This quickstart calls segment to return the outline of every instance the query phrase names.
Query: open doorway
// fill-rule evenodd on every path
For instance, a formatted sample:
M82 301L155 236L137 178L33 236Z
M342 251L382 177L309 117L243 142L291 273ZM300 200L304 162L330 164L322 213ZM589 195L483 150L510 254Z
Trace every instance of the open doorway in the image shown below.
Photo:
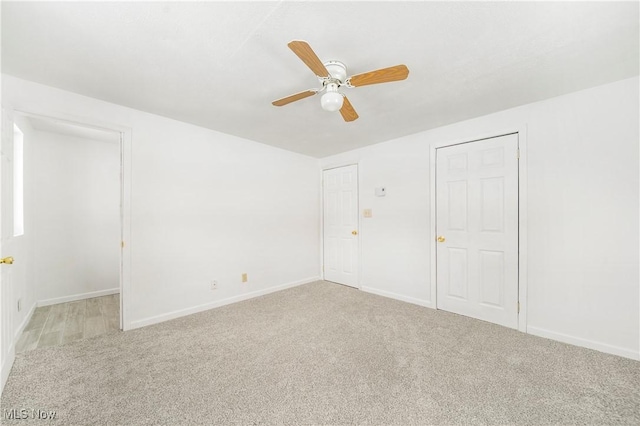
M120 131L94 127L79 123L16 112L13 123L21 130L24 162L23 175L24 233L19 241L14 238L12 248L22 262L16 261L11 284L20 300L18 310L26 310L16 322L22 322L21 333L15 344L16 353L62 344L121 330L123 325L122 294L123 197L122 170L123 135ZM20 199L19 193L12 196L14 202Z

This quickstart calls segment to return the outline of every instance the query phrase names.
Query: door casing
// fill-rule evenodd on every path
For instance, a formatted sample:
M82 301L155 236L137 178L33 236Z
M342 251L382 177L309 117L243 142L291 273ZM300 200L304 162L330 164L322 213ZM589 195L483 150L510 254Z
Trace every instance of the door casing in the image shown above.
M519 302L518 325L518 331L527 332L527 219L526 215L527 197L527 148L527 139L526 124L517 127L489 133L473 137L469 137L431 144L429 157L430 169L430 230L429 234L430 240L430 290L432 307L437 309L437 279L436 256L437 251L436 242L437 235L436 228L436 149L444 147L479 141L512 134L518 134L519 159L518 166L518 265L518 298Z

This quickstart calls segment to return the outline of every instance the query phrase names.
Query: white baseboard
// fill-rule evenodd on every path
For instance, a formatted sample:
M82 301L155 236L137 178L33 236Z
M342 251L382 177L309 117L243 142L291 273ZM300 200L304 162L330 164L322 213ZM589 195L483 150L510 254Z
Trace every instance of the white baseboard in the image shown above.
M21 323L13 337L7 356L0 368L0 394L2 393L12 367L15 360L15 353L16 345L23 332L30 320L36 308L37 303L33 303L28 313L22 323Z
M635 351L631 349L616 346L555 332L540 328L531 326L527 326L526 332L530 334L578 346L596 350L602 352L620 356L636 360L640 360L640 351ZM370 293L430 308L434 308L434 304L429 301L415 298L383 290L362 286L361 290Z
M598 351L636 360L640 360L640 352L629 349L581 338L560 333L532 326L527 326L527 333L541 337L547 338L565 343L596 350Z
M49 299L41 300L37 301L37 306L39 307L69 302L86 299L110 295L120 293L120 288L113 288L111 289L91 292Z
M0 395L3 390L8 378L15 359L15 343L13 343L9 349L7 355L3 361L2 365L0 368Z
M416 298L395 293L383 290L376 289L371 287L363 286L361 288L362 291L397 300L429 308L433 308L433 305L431 301Z
M129 329L134 329L158 323L211 309L261 296L293 287L309 283L320 280L320 276L316 276L293 282L271 287L264 289L224 299L218 300L188 308L175 311L131 322Z
M14 336L14 342L18 342L17 341L20 337L22 333L31 319L32 316L37 306L37 302L34 302L31 307L28 313L22 323L21 323Z

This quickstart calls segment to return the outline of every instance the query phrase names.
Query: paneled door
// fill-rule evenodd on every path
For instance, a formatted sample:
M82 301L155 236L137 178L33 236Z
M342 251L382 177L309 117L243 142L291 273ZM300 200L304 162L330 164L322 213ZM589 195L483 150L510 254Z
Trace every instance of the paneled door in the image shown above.
M518 134L512 134L484 140L439 148L436 151L436 204L437 308L513 328L518 328Z
M0 390L3 388L15 357L14 336L16 327L15 318L17 311L14 279L16 278L14 271L16 265L12 264L13 256L17 257L17 262L24 262L24 257L17 254L17 243L21 238L15 238L22 235L22 230L14 226L17 218L14 209L14 200L17 194L14 190L14 171L16 171L16 150L21 150L22 141L15 141L16 131L13 120L13 114L11 110L2 109L2 131L0 147L0 184L0 314L0 355L1 375Z
M323 239L324 279L329 281L354 287L358 287L358 174L357 164L323 171Z

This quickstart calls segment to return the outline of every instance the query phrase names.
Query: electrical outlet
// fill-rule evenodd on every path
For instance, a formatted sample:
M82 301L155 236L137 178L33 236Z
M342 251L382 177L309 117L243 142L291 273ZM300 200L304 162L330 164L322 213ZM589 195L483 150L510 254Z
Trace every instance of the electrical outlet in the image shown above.
M218 286L218 282L215 280L214 279L211 283L211 290L217 290Z
M21 298L17 300L17 308L18 312L20 312L22 308L22 302Z
M248 275L247 273L243 273L242 276L242 281L243 283L248 281Z

